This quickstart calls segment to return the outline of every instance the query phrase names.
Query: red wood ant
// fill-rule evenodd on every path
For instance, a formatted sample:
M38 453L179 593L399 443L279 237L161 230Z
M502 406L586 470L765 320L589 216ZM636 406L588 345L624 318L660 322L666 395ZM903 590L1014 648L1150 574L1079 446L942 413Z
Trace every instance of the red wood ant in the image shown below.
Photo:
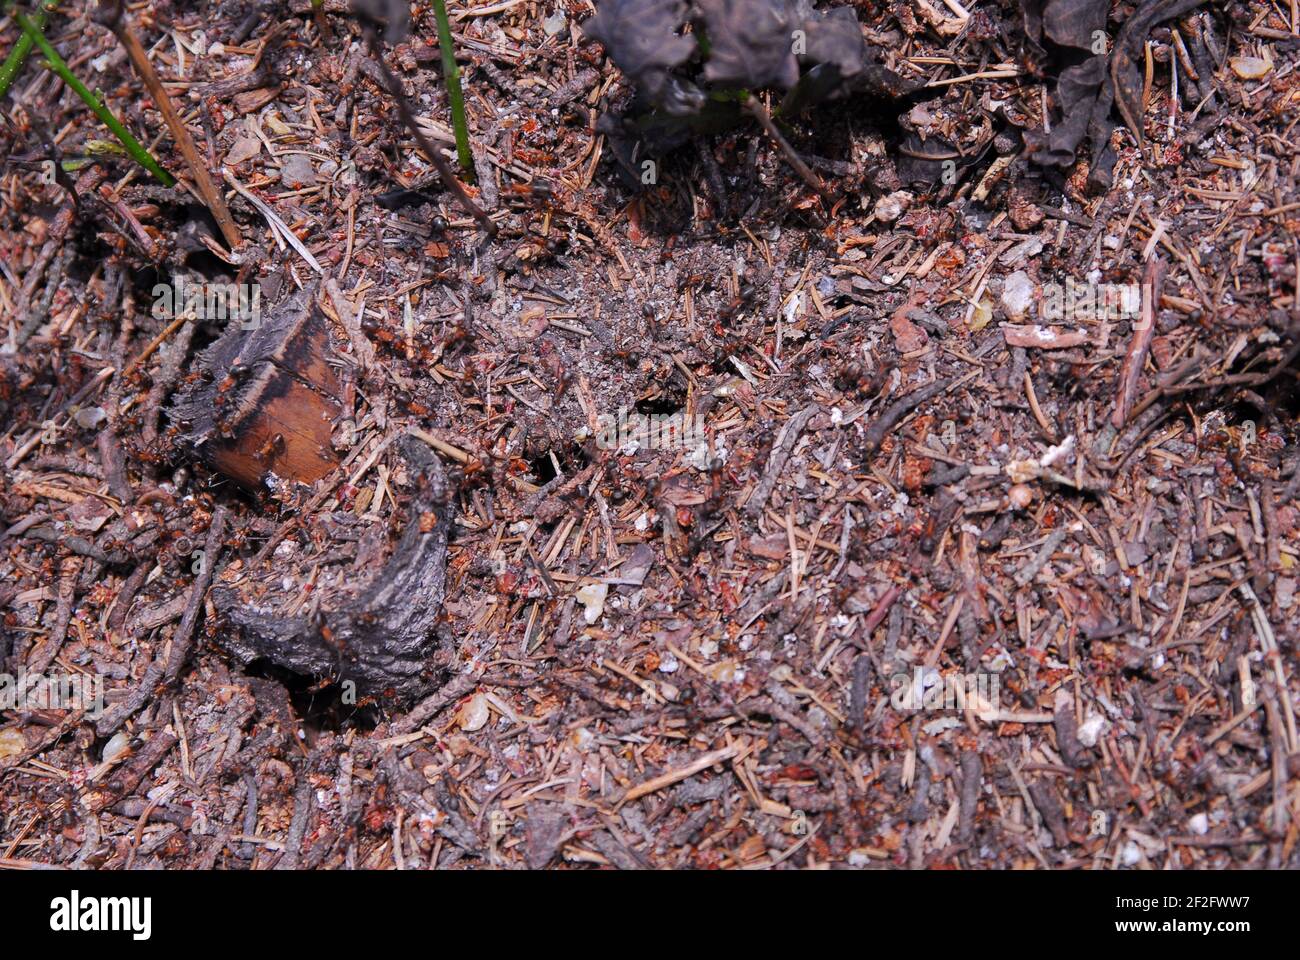
M233 429L225 414L230 392L243 383L252 375L252 366L238 361L231 365L227 374L216 386L214 398L215 420L217 433L223 439L231 439L234 435ZM212 371L204 371L205 379L213 378Z

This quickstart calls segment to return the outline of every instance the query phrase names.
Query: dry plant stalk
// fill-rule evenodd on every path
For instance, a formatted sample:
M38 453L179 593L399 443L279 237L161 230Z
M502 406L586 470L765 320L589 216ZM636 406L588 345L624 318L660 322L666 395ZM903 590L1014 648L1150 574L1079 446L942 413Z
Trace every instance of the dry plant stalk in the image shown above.
M821 197L829 200L830 196L825 187L789 143L776 125L768 111L758 99L751 94L744 101L744 109L758 122L777 145L790 166L803 181L808 186Z
M112 31L124 48L135 69L148 89L165 122L179 146L201 196L216 220L228 247L234 250L244 241L221 192L199 154L197 147L152 65L142 44L122 11L120 0L105 5L99 20Z
M1166 263L1157 253L1146 265L1143 282L1141 313L1124 360L1118 385L1116 403L1111 420L1113 426L1118 430L1124 427L1132 410L1140 376L1151 347Z
M451 166L442 156L417 124L399 83L385 61L377 33L369 23L364 23L363 27L372 59L378 68L398 109L400 117L420 148L432 163L445 187L451 191L463 209L475 219L488 236L495 236L498 228L487 213L470 196L455 174Z

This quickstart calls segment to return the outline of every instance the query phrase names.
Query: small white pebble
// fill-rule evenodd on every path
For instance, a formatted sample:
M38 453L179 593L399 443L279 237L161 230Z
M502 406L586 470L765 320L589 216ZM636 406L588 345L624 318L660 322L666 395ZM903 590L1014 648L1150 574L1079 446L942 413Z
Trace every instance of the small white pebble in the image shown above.
M1082 745L1093 748L1097 743L1100 736L1108 724L1104 717L1097 714L1092 714L1077 729L1077 738Z

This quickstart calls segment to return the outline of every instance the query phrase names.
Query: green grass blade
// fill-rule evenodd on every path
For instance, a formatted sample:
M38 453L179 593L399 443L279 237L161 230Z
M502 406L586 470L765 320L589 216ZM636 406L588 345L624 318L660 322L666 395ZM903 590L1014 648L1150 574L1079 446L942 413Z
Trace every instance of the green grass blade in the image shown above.
M13 49L0 68L0 100L4 97L23 66L34 44L31 38L24 32L18 39ZM58 0L43 0L32 20L38 28L43 28L47 17L46 11L55 5Z
M98 98L72 72L66 63L44 36L40 29L23 13L15 11L14 16L26 34L41 51L45 57L48 68L52 70L79 96L122 143L132 158L166 186L173 186L176 180L163 169L153 157Z
M437 25L444 78L447 85L452 115L452 122L456 143L459 163L467 176L472 179L474 174L473 158L470 150L464 100L445 0L433 0L433 4Z

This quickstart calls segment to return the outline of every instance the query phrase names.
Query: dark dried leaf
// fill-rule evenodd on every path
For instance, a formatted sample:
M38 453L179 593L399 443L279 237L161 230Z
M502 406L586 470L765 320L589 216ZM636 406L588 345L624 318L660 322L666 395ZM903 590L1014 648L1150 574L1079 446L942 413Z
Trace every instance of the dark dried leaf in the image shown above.
M410 8L406 0L352 0L352 11L361 18L384 28L384 39L390 43L396 43L406 38L409 32L410 22Z
M686 62L697 48L696 40L680 34L686 18L685 4L680 0L603 0L595 16L583 23L585 33L603 44L618 67L651 102L675 115L697 111L703 102L703 95L691 85L669 75L670 71Z
M801 64L810 67L782 103L782 113L788 116L796 114L818 103L853 93L862 93L896 99L908 95L921 86L921 82L908 80L880 64L866 43L856 16L850 7L838 7L824 13L816 11L808 0L794 0L794 13L803 36L796 35L797 43L795 49Z
M941 182L945 160L954 160L958 155L954 144L940 137L933 137L923 140L915 133L909 133L900 147L896 166L899 179L905 184L932 186Z
M781 112L785 117L794 116L819 103L845 94L850 88L836 66L830 63L817 65L803 75L781 102Z
M1060 73L1054 97L1059 117L1050 133L1031 131L1025 135L1032 160L1040 165L1065 169L1075 164L1080 144L1087 138L1092 148L1088 181L1091 189L1110 189L1116 155L1109 142L1114 126L1110 113L1115 106L1141 146L1144 142L1141 125L1142 72L1138 65L1148 33L1156 24L1181 15L1200 5L1205 0L1147 0L1123 25L1110 56L1099 54ZM1092 49L1095 31L1104 29L1107 4L1101 0L1049 0L1024 4L1025 31L1035 42L1045 36L1059 45Z
M845 6L819 12L810 0L698 0L688 11L681 0L603 0L596 16L585 24L586 33L602 42L645 101L669 118L699 118L726 97L710 99L679 67L686 66L698 48L703 61L702 80L716 90L754 90L773 87L789 91L781 109L790 115L825 100L860 91L897 98L917 86L882 66L867 46L853 8ZM663 132L675 136L695 124L669 123ZM687 17L695 24L696 36L681 36L680 32ZM728 118L737 119L737 110L727 109ZM800 64L808 69L801 79Z
M798 64L793 51L796 20L784 0L699 0L707 31L709 54L703 74L710 83L723 88L752 90L767 87L791 88L799 79Z
M1108 0L1035 0L1022 5L1026 31L1033 40L1040 41L1044 34L1053 42L1059 45L1081 49L1092 49L1096 32L1105 30L1109 4Z
M230 628L222 632L221 643L243 663L263 660L301 675L354 682L356 691L389 704L404 704L430 691L438 682L432 657L440 642L436 628L445 594L447 532L455 489L437 457L425 444L403 435L397 445L415 482L401 534L391 545L381 568L371 560L360 567L374 572L324 600L316 615L299 614L294 600L298 589L285 590L283 563L275 558L245 569L238 580L224 581L212 590L213 602ZM328 537L330 515L325 513L310 518Z
M1115 125L1110 117L1113 100L1113 92L1107 70L1108 57L1099 54L1062 72L1057 85L1056 98L1060 113L1050 132L1031 131L1025 134L1032 160L1040 165L1067 168L1075 163L1079 146L1087 137L1093 147L1089 175L1090 186L1097 189L1109 189L1116 154L1110 146L1110 135Z
M816 11L808 0L796 0L795 9L797 20L805 42L797 49L800 63L808 66L821 65L832 66L843 80L854 77L861 72L868 61L868 51L855 13L850 7L838 7L824 13Z

